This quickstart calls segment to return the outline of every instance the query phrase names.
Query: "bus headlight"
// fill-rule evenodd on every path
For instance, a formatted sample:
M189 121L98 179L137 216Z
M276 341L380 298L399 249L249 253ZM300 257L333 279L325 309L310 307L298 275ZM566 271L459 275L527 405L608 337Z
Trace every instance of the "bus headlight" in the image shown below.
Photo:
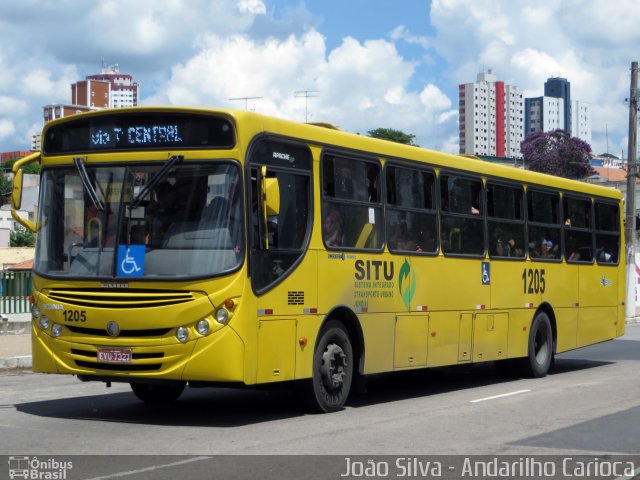
M38 323L42 330L46 330L49 328L50 324L49 318L46 316L41 316Z
M221 324L226 324L229 318L229 312L224 308L219 308L215 313L215 317L217 322Z
M210 325L208 321L204 319L201 319L196 325L196 329L199 334L204 336L208 334L210 330Z
M183 327L179 327L176 331L176 337L180 342L185 343L188 339L188 331L187 327L181 326Z
M54 337L58 337L61 335L62 331L62 327L60 324L54 323L51 329L51 335Z
M36 319L39 317L40 317L40 310L38 306L34 303L32 306L31 311L32 316L35 320Z

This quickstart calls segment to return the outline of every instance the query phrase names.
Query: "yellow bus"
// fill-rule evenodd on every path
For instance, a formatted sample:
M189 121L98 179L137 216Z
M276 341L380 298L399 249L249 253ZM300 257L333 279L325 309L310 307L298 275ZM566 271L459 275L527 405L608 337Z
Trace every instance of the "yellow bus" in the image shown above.
M321 125L301 124L242 111L174 107L107 110L63 118L44 125L41 151L16 162L12 208L20 209L23 165L39 160L42 168L37 222L19 219L37 234L33 279L33 371L75 375L83 381L126 382L143 402L175 401L186 386L250 386L283 382L299 388L315 409L326 412L342 409L351 388L373 373L493 361L538 378L547 374L555 354L624 335L625 273L621 256L623 241L620 193L612 189L351 134Z

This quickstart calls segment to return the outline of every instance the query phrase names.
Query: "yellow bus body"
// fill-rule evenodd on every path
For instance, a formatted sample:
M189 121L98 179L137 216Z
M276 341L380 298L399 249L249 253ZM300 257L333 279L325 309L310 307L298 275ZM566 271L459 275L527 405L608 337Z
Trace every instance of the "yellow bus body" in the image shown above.
M227 276L171 282L126 281L127 289L118 288L118 281L57 279L34 272L34 297L41 314L63 327L57 339L33 320L33 371L118 380L178 380L192 382L225 382L250 385L312 378L314 348L323 324L337 312L354 320L351 342L357 346L356 373L364 374L526 357L532 320L541 309L552 319L556 354L624 335L625 261L614 265L536 262L528 256L521 261L493 260L488 254L474 259L443 255L442 248L433 256L390 253L386 246L382 251L328 250L322 241L321 187L321 157L326 150L336 150L380 162L381 167L390 162L417 167L428 166L438 175L442 171L469 173L483 179L501 180L603 199L621 205L621 194L615 190L462 157L239 111L180 109L188 114L216 114L232 120L237 132L236 146L228 150L162 150L82 153L86 164L164 161L171 155L184 155L184 162L232 159L244 164L251 144L257 137L266 135L308 145L312 154L313 225L304 255L283 281L260 295L253 292L246 257L241 268ZM98 348L129 348L133 353L131 368L121 369L95 362ZM111 336L101 333L110 320L129 330L164 329L162 335L141 337ZM526 293L527 270L544 270L545 293ZM71 164L75 155L41 155L42 169ZM66 327L79 326L64 320L64 311L81 308L87 316L76 334ZM227 325L215 322L215 313L228 299L234 302ZM197 321L208 318L213 330L203 337L194 330ZM190 340L184 343L176 340L175 328L186 325ZM490 284L482 284L483 263L490 263ZM68 117L45 125L43 139L52 125L64 125ZM175 109L134 109L137 113L175 111ZM403 295L409 288L414 292L408 303ZM404 273L403 293L400 289L400 271ZM624 246L622 231L618 241Z

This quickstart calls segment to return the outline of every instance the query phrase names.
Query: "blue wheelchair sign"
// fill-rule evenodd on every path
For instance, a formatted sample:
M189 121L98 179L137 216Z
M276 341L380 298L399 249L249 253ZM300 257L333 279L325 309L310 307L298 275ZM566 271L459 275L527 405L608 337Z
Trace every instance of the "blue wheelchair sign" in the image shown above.
M118 245L117 270L117 275L131 277L140 276L144 276L144 267L145 245Z
M491 281L490 276L490 263L488 262L482 262L482 285L490 285Z

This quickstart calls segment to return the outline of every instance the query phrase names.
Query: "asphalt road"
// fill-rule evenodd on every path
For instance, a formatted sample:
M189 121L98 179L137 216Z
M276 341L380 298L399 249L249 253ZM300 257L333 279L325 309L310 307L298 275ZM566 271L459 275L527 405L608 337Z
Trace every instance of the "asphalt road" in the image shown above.
M127 455L123 457L91 457L91 468L76 464L75 478L112 478L113 472L136 472L130 478L175 478L177 472L190 471L188 478L247 478L253 472L261 472L261 478L288 478L287 472L301 478L336 478L347 468L345 457L361 458L363 463L377 455L428 456L453 455L525 455L600 456L640 454L640 326L632 325L623 338L560 355L551 374L542 379L503 379L490 364L419 371L377 376L368 380L368 394L351 397L345 410L329 415L307 415L291 392L217 389L187 389L179 401L171 406L151 406L140 403L125 384L115 384L107 390L102 383L82 383L71 377L10 371L0 372L0 455L64 458L68 455ZM239 462L237 454L257 455ZM0 463L0 479L7 472ZM318 457L285 457L310 454Z

